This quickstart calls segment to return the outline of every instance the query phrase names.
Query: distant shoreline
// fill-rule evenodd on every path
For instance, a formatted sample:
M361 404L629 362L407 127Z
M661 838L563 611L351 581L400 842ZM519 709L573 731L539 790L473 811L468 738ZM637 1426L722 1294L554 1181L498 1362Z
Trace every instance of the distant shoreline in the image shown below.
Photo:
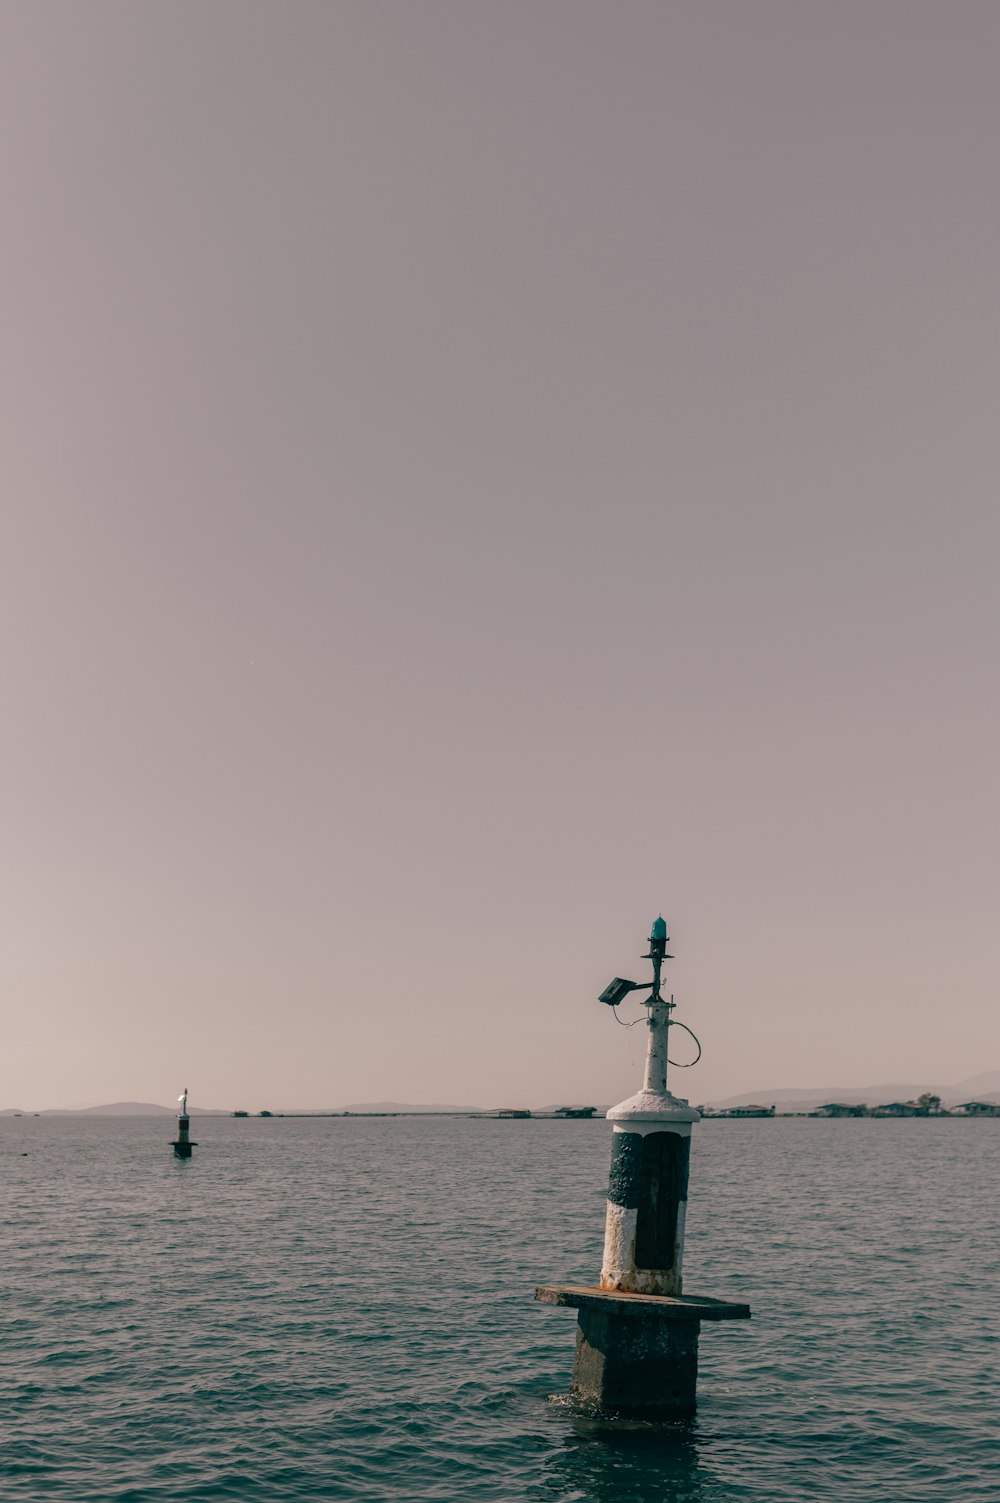
M340 1110L324 1112L268 1111L253 1112L238 1110L215 1109L201 1112L198 1116L245 1120L342 1120L441 1119L479 1121L606 1122L604 1110L583 1116L541 1111L502 1112L495 1109L476 1111L442 1111L412 1110L364 1112ZM765 1120L838 1121L987 1120L1000 1118L1000 1105L990 1105L986 1109L971 1111L949 1110L896 1112L879 1109L834 1113L819 1111L702 1111L701 1121L742 1123ZM167 1112L103 1112L98 1109L71 1110L49 1109L40 1112L8 1110L0 1111L0 1120L60 1119L139 1120L165 1120L174 1114Z

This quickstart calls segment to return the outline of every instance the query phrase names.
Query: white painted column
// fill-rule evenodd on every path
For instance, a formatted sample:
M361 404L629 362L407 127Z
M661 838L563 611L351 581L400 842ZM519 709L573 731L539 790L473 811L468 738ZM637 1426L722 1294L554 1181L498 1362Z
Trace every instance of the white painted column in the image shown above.
M609 1110L606 1117L613 1122L612 1159L606 1215L605 1242L600 1281L601 1288L626 1292L669 1295L682 1294L682 1270L691 1128L701 1117L686 1101L675 1097L666 1089L669 1006L659 999L651 1005L643 1087L639 1093ZM640 1216L663 1216L666 1196L676 1213L672 1247L664 1249L660 1236L640 1235ZM644 1180L643 1155L666 1149L649 1162L654 1166L668 1162L672 1167L668 1182L660 1184L655 1198ZM652 1243L659 1247L659 1267L640 1266L636 1256ZM668 1134L679 1141L647 1147L646 1141L655 1134ZM651 1170L646 1164L646 1181Z
M667 1004L658 998L649 1009L647 1051L645 1065L643 1092L666 1095L668 1055L669 1010Z

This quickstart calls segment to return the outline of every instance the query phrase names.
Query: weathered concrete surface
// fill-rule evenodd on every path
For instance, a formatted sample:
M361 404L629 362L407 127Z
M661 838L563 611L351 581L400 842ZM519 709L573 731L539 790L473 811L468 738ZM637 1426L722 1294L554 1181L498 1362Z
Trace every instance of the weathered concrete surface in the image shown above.
M698 1320L665 1320L624 1315L612 1307L605 1309L588 1306L580 1308L571 1391L574 1397L607 1413L650 1418L681 1418L695 1413L699 1326Z
M615 1121L600 1283L607 1290L679 1296L683 1291L683 1258L692 1120L699 1114L672 1096L645 1091L608 1113L611 1118L622 1112L623 1121Z
M628 1293L603 1290L599 1286L557 1285L536 1287L535 1297L540 1302L552 1305L615 1311L624 1318L630 1316L675 1321L746 1319L751 1317L750 1307L746 1304L693 1295L672 1297L640 1293Z
M641 1131L644 1123L670 1123L676 1126L683 1123L690 1125L701 1121L700 1113L689 1105L686 1099L676 1097L668 1091L649 1091L645 1089L606 1111L606 1119L616 1123L624 1123L627 1131Z

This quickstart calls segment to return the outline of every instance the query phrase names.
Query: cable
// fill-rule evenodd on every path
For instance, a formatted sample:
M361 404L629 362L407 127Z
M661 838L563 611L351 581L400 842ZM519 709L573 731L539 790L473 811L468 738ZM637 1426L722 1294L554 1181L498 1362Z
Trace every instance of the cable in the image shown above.
M702 1047L700 1042L697 1037L687 1025L675 1020L671 1020L671 1026L680 1027L691 1036L697 1046L698 1052L694 1060L686 1063L681 1063L668 1059L668 1063L676 1068L689 1068L694 1066L700 1060L702 1053Z
M630 1028L636 1026L637 1023L643 1021L642 1014L630 1023L623 1023L618 1014L618 1007L616 1005L611 1008L616 1021L624 1028Z
M689 1027L678 1020L671 1019L669 1026L682 1028L694 1041L698 1051L694 1059L688 1062L680 1062L670 1059L668 1054L668 1064L676 1068L691 1068L699 1062L702 1056L702 1046L699 1039ZM618 1015L618 1006L614 1005L611 1009L617 1023L628 1030L644 1020L641 1014L630 1023L624 1023Z

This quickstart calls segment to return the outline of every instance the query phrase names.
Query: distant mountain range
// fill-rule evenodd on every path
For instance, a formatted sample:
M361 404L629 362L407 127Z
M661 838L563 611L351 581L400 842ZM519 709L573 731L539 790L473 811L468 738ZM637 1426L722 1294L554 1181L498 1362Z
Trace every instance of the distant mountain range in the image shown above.
M36 1112L18 1108L0 1109L0 1116L22 1115L27 1116L171 1116L177 1115L178 1107L167 1107L152 1103L132 1102L118 1102L109 1104L77 1109L51 1108ZM190 1115L232 1115L228 1109L211 1109L190 1107Z
M926 1091L938 1095L946 1107L970 1100L1000 1101L1000 1071L991 1071L972 1076L949 1086L921 1083L885 1083L863 1087L830 1086L821 1088L776 1088L760 1089L709 1102L710 1107L722 1109L752 1104L775 1105L784 1112L808 1112L828 1102L875 1105L896 1101L914 1100ZM271 1109L274 1115L367 1114L455 1114L497 1111L497 1107L382 1101L355 1103L345 1106L309 1109L301 1108L285 1109L277 1107ZM174 1117L178 1107L129 1101L76 1109L50 1108L37 1113L20 1108L0 1109L0 1116L143 1116ZM231 1109L212 1109L193 1106L189 1109L192 1116L232 1115ZM532 1108L537 1114L549 1114L558 1109L556 1105ZM596 1109L602 1113L606 1106L600 1105ZM562 1101L561 1106L576 1104Z
M497 1106L487 1107L469 1105L412 1103L383 1101L355 1103L345 1106L317 1108L271 1108L271 1114L281 1116L333 1115L343 1113L355 1115L418 1114L457 1114L496 1111ZM179 1108L144 1102L118 1102L79 1109L51 1108L36 1112L20 1108L0 1109L0 1116L141 1116L174 1117ZM210 1109L191 1106L190 1116L232 1115L232 1109ZM533 1108L538 1113L553 1113L556 1106ZM255 1110L250 1115L259 1115Z
M113 1103L79 1109L51 1108L36 1112L20 1108L0 1109L0 1116L138 1116L175 1117L179 1108L152 1103L130 1101ZM458 1113L483 1111L480 1107L433 1104L416 1104L392 1102L355 1103L345 1107L307 1109L303 1108L284 1109L272 1108L272 1115L295 1115L328 1114L347 1112L352 1114L423 1113ZM211 1109L192 1106L189 1110L191 1116L232 1115L232 1109Z

